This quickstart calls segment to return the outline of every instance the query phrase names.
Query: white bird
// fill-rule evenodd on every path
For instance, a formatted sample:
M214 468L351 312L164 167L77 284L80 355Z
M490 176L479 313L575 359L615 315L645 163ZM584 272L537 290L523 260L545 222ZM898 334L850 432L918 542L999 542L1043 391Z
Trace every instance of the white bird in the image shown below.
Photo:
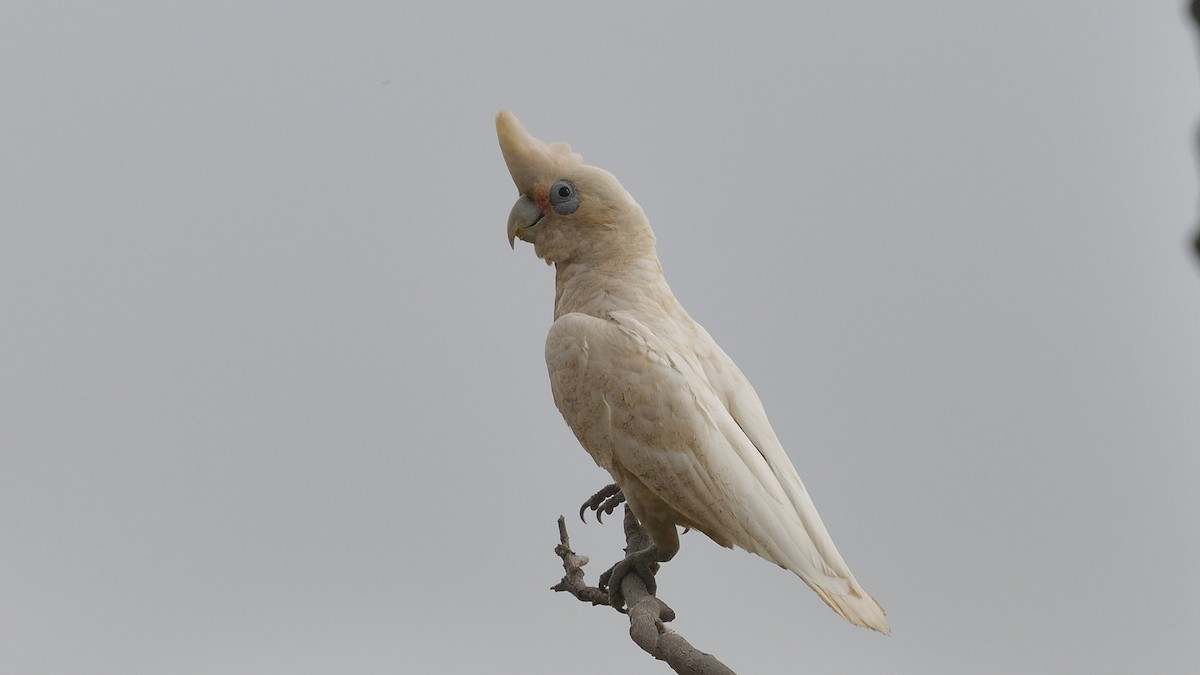
M678 526L699 530L724 547L736 545L797 574L832 609L852 623L886 633L891 630L883 609L858 583L834 545L808 493L771 426L757 394L744 375L704 329L687 314L666 283L656 252L656 240L644 212L611 173L588 165L564 143L546 144L528 134L514 115L502 110L495 119L503 156L520 195L508 218L508 238L532 242L536 255L556 268L555 316L544 347L555 404L583 447L611 476L654 543L645 550L632 552L602 578L617 608L621 607L620 578L631 571L641 574L653 591L652 564L670 560L679 550Z

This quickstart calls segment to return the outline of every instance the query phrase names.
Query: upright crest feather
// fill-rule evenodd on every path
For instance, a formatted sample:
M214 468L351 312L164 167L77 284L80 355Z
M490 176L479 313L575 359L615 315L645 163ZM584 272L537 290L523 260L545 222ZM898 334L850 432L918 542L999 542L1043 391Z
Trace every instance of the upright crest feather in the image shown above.
M573 151L568 143L562 142L546 143L529 134L514 114L502 109L496 116L496 127L500 145L507 166L519 192L523 194L532 194L535 186L548 184L582 164L582 157Z

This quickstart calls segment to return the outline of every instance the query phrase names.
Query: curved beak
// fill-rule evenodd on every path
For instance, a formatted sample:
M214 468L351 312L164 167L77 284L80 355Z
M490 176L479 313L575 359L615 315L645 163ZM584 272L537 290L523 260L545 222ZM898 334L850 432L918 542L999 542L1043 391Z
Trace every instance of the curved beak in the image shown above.
M538 224L544 215L540 207L525 195L521 195L511 209L507 225L507 234L510 247L515 249L515 238L519 238L525 241L529 241L529 234L528 230Z

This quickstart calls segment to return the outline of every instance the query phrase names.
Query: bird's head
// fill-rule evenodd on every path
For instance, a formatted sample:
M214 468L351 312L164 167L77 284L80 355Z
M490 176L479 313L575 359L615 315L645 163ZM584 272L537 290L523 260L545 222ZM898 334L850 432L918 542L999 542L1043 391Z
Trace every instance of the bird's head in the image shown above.
M514 114L501 110L496 117L497 134L504 158L520 196L510 212L507 229L510 246L515 247L516 238L532 243L538 256L550 263L566 263L594 255L612 259L615 254L654 250L654 237L641 209L610 172L581 163L583 159L565 143L559 142L547 144L529 134Z

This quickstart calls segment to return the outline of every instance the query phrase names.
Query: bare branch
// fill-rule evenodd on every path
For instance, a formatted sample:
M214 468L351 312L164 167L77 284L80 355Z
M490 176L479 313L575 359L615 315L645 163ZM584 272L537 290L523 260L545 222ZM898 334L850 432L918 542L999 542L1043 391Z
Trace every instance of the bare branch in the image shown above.
M648 591L644 582L638 574L627 574L621 582L630 622L630 636L637 645L656 659L663 661L680 675L736 675L733 671L714 657L695 648L687 640L664 625L675 618L674 610ZM551 589L570 593L581 601L596 605L609 606L609 598L606 592L586 584L582 568L589 560L571 550L564 518L560 516L558 523L560 542L554 552L563 560L564 578ZM627 546L626 552L645 549L651 542L644 529L626 504L624 526Z
M582 567L590 561L586 556L578 555L571 550L564 517L560 516L558 520L560 543L555 548L555 552L562 560L565 573L561 581L550 588L555 591L570 593L579 600L593 604L606 606L610 604L608 594L596 587L585 585Z

